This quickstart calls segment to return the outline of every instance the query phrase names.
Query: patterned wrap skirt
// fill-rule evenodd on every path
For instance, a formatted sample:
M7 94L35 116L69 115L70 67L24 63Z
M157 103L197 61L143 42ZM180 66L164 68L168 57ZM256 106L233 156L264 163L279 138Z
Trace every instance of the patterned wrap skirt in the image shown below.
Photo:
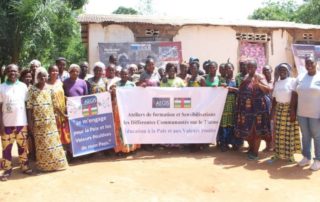
M294 153L301 153L301 148L300 133L299 126L297 121L291 122L290 119L290 104L288 103L277 103L276 108L275 134L275 152L277 157L281 159L290 159L290 157L292 157Z

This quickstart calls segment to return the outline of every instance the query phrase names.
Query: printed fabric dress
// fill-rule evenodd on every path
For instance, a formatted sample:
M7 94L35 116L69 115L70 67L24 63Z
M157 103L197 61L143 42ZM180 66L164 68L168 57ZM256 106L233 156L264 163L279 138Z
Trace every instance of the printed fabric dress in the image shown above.
M282 94L291 94L295 81L293 78L288 78L284 80L280 80L276 82L273 95L277 100L275 114L275 155L276 158L287 160L294 160L293 155L296 153L301 153L300 129L297 119L293 122L290 121L290 114L291 110L290 106L290 102L279 102L276 98Z
M66 169L68 165L66 158L60 139L56 124L55 116L54 111L54 106L56 102L54 96L53 90L47 87L41 90L34 86L32 86L29 91L27 103L27 108L32 111L33 127L33 134L35 139L36 155L36 163L39 170L44 171L50 171Z
M239 146L243 144L243 140L234 136L235 117L236 103L236 93L234 92L228 92L222 116L219 130L218 139L219 144L226 146L226 145L231 144L237 146ZM229 80L231 81L226 81L227 86L230 87L236 87L236 82L233 80Z
M92 77L87 80L88 86L88 88L89 94L93 94L98 93L105 92L107 91L108 83L107 79L103 78L100 78L98 82L96 82L94 81L94 77Z
M115 141L116 145L114 149L115 152L118 153L120 152L125 153L129 153L134 151L140 148L140 145L138 144L124 144L123 135L121 130L119 112L117 103L116 98L113 98L112 101L113 112L115 132ZM125 82L127 83L122 83L121 81L117 81L116 84L117 88L130 88L135 87L135 84L133 82L129 81Z
M265 138L269 138L270 134L270 119L269 112L266 99L266 95L261 89L257 89L253 88L253 81L248 82L242 82L239 88L238 101L237 99L236 131L236 136L245 139L252 134L250 134L254 126L255 127L257 135L263 139Z
M62 116L60 112L65 113L66 113L66 101L64 92L63 87L63 83L59 80L57 80L55 84L52 85L48 84L49 85L47 86L53 90L56 103L56 107L54 110L56 118L56 122L58 131L60 135L61 144L66 145L71 143L70 135L70 131L68 121L68 119L63 116Z

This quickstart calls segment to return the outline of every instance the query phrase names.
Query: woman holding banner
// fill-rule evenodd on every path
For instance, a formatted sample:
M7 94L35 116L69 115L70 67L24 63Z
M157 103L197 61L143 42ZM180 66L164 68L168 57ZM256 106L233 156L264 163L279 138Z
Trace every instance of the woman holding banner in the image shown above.
M36 84L30 88L28 95L27 103L28 115L28 126L33 135L35 139L36 155L36 162L37 166L40 171L52 171L66 169L68 165L64 151L62 147L58 131L57 129L54 111L54 108L57 108L56 103L55 96L52 89L50 89L46 83L48 77L48 73L43 67L39 67L36 71Z
M160 82L160 78L161 78L158 72L158 71L155 70L155 63L153 59L152 58L148 58L146 61L146 66L144 72L141 73L139 81L137 84L139 86L145 87L149 87L151 86L155 87L159 86Z
M116 145L114 149L118 156L122 156L125 154L135 151L135 150L140 148L140 145L134 144L124 144L123 136L122 133L120 125L120 120L118 107L116 97L116 88L130 88L135 87L135 84L131 81L127 80L129 79L129 74L127 69L123 68L120 72L120 76L121 80L117 82L116 83L116 84L111 86L110 89L111 94L112 98L112 104L114 121L115 133L115 141Z
M265 96L270 92L270 88L267 83L264 77L256 73L257 66L257 62L253 59L249 59L247 65L247 69L248 73L245 77L239 88L239 94L237 106L237 120L235 134L238 137L242 138L247 141L249 145L248 158L250 160L257 160L260 143L262 139L268 140L271 134L270 127L270 118Z
M201 76L198 74L199 70L199 62L195 61L192 61L190 64L190 70L191 76L187 81L187 87L205 87L206 85L205 79ZM205 144L194 144L190 145L190 152L196 152L202 149L204 149L203 148Z
M176 76L177 69L175 65L176 64L171 63L167 63L166 66L165 71L165 75L166 73L167 77L164 77L160 83L160 87L184 87L186 86L184 82L181 78L177 77Z

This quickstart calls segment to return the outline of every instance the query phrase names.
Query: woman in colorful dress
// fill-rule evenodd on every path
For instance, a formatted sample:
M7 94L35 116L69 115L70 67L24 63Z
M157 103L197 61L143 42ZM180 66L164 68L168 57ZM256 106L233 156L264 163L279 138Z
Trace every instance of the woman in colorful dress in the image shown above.
M59 134L57 129L54 111L54 108L57 107L55 97L52 89L50 89L46 83L48 76L46 69L39 67L36 72L37 83L31 87L28 93L27 107L28 111L28 118L29 128L32 129L32 133L35 139L36 155L36 160L37 168L41 171L52 171L66 169L68 165L64 151L61 143Z
M270 91L270 89L265 79L262 75L256 73L257 65L256 60L248 60L247 67L248 73L241 84L239 88L239 94L237 102L237 113L236 120L237 120L235 133L236 137L242 138L247 141L249 145L248 158L250 160L257 160L260 143L262 139L267 139L271 135L270 130L270 118L265 97Z
M105 70L105 66L102 62L98 62L94 64L93 73L94 71L94 76L88 79L87 81L89 94L93 94L98 93L105 92L107 91L108 83L106 78L103 78L103 74Z
M272 69L270 65L266 65L262 68L262 72L266 80L268 85L270 88L270 93L266 95L267 106L270 114L271 114L272 102L272 94L274 81L273 83L272 78ZM274 119L270 118L270 122L271 132L270 138L266 139L266 149L265 147L264 151L273 151L273 146L274 142L273 137L274 139L273 128L273 120Z
M226 98L226 102L224 108L224 109L221 120L220 125L218 136L218 145L220 146L220 150L223 152L227 151L229 149L229 145L232 145L232 149L234 150L238 150L239 148L243 143L241 139L234 136L235 117L236 95L238 91L235 80L233 79L233 75L234 67L232 63L226 63L225 66L226 75L226 80L225 84L228 89L228 93Z
M273 118L275 115L275 153L271 160L271 161L279 159L287 160L290 162L295 162L294 157L294 153L301 153L301 147L299 126L297 120L292 120L290 115L292 114L291 110L295 110L291 101L292 96L295 86L295 79L288 76L289 68L287 64L282 63L278 67L280 80L275 82L275 86L273 92L273 98L271 114Z
M120 72L120 76L121 80L117 82L116 83L116 84L110 87L111 94L112 98L112 102L113 114L115 126L115 141L116 145L114 149L118 156L123 156L140 148L140 145L136 144L124 144L122 130L121 132L120 121L119 112L116 97L116 88L131 88L137 86L131 81L129 81L129 75L128 70L124 68Z
M247 59L245 57L241 57L239 61L239 73L237 73L237 75L235 77L236 82L236 86L239 87L247 73Z
M66 149L71 142L70 135L70 131L68 121L66 114L66 101L64 92L63 87L63 83L58 79L59 71L58 67L55 65L53 65L48 68L49 73L49 78L47 82L49 88L53 90L55 97L56 104L55 113L57 128L59 132L60 136L61 143L63 144Z

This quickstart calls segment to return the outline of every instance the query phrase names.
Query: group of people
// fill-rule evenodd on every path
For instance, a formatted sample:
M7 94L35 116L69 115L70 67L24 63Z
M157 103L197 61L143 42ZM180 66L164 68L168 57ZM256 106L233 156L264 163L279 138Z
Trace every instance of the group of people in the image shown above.
M296 79L290 76L291 68L288 63L280 63L274 70L274 81L272 81L272 68L267 65L263 68L262 74L257 73L257 63L254 59L246 58L241 58L239 62L239 73L234 77L234 65L228 61L219 65L215 62L210 60L204 62L201 70L199 59L195 58L190 58L189 62L179 64L167 63L165 68L156 68L154 59L149 56L144 64L131 64L124 68L118 68L116 57L110 56L108 66L101 62L96 62L92 67L93 75L88 73L89 67L88 63L72 64L67 68L67 60L61 57L57 59L55 63L46 70L38 60L31 61L29 67L20 71L17 65L13 64L8 65L5 70L6 79L0 86L0 132L3 151L2 156L1 167L4 171L0 178L4 182L12 175L12 157L11 152L14 141L18 146L18 151L21 169L24 174L32 174L33 170L29 166L29 158L35 157L37 169L41 171L52 171L66 169L72 156L70 133L66 108L66 97L80 96L110 91L111 94L115 127L115 152L120 155L138 150L141 145L128 145L124 144L121 131L115 89L124 87L129 88L138 86L143 87L223 87L229 89L225 104L217 138L217 145L223 153L229 149L238 150L243 146L244 140L248 142L249 148L247 154L248 160L257 160L261 140L266 140L267 150L275 151L270 163L280 158L295 163L294 154L301 152L300 129L302 134L302 151L303 159L297 164L304 166L311 164L311 142L313 138L315 150L315 159L310 168L314 170L320 170L320 109L317 105L320 101L320 74L317 70L316 62L312 56L306 57L305 61L307 73L299 75ZM204 145L188 145L192 151L201 149Z

